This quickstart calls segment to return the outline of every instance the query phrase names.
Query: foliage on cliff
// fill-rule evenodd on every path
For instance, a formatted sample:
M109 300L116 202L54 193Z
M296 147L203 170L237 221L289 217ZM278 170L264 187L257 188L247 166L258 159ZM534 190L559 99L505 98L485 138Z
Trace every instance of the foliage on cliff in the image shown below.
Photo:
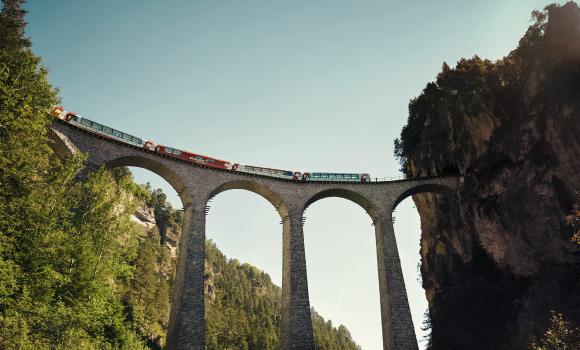
M312 310L312 319L315 341L316 350L359 350L362 348L353 341L348 329L344 325L340 325L338 328L334 327L330 320L327 321L313 309Z
M236 260L229 260L221 253L213 242L209 241L206 245L206 290L206 348L211 350L232 349L279 349L280 300L281 296L280 290L271 281L267 274L248 264L241 264Z
M532 343L531 350L574 350L580 348L580 328L574 328L565 320L563 315L558 313L552 312L550 318L550 326L539 343Z
M577 5L571 2L564 6L550 5L543 11L534 11L532 16L535 21L529 28L516 49L503 59L494 62L475 56L470 59L460 59L455 68L451 69L445 62L435 82L428 83L421 95L410 102L408 123L403 128L399 139L395 140L395 154L400 161L402 171L409 176L462 174L472 172L478 158L487 153L501 153L508 150L496 149L512 136L505 134L508 130L519 127L525 122L546 123L543 109L553 108L574 102L580 91L580 68L577 61L580 54L575 29ZM578 124L568 112L562 122L571 127L567 132L567 142L573 143L578 131ZM542 159L540 153L536 159L529 159L541 166L550 159ZM503 161L519 161L516 154L512 159L498 159L494 161L499 165Z
M455 196L441 197L429 194L414 197L422 222L421 248L423 285L428 298L433 349L503 349L526 348L530 337L540 337L548 326L550 309L564 313L574 326L580 323L580 287L579 248L571 242L574 230L564 222L573 207L575 190L580 182L580 55L580 10L574 2L563 5L551 5L532 14L533 22L514 50L501 60L492 61L479 58L461 59L453 69L445 64L434 82L428 83L420 95L410 101L408 122L395 142L395 153L405 174L409 176L462 174L460 188Z

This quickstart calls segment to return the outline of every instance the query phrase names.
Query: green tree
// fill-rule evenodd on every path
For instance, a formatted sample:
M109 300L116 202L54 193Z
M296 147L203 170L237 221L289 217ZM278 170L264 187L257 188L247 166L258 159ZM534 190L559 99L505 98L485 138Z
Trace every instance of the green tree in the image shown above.
M24 28L26 23L24 19L26 12L22 7L24 0L2 0L3 7L0 16L0 38L3 38L0 42L0 49L4 49L8 48L15 49L29 48L31 44L30 40L24 36Z
M41 66L40 59L31 52L29 40L23 36L25 11L21 7L22 1L5 0L0 14L0 183L0 304L0 349L141 349L142 344L125 321L124 310L115 289L115 277L121 265L121 238L130 231L128 216L132 209L126 199L118 196L120 189L107 171L101 171L91 175L86 182L80 183L75 180L78 171L82 166L84 155L77 155L62 163L51 151L47 128L49 120L45 111L58 101L56 92L46 80L46 70Z

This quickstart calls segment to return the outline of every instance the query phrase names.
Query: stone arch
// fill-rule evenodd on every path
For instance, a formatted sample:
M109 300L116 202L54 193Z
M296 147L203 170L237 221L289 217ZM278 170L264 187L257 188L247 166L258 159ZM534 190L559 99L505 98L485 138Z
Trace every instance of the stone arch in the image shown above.
M189 206L192 202L192 197L182 179L174 172L164 165L157 161L149 158L134 156L122 156L109 161L105 165L106 167L111 168L126 166L132 166L147 169L160 176L172 186L178 194L184 207Z
M288 207L280 195L264 185L250 180L234 180L220 185L212 191L210 193L207 199L208 200L225 191L239 189L246 190L257 194L265 199L272 204L279 214L282 220L283 219L288 216Z
M315 194L307 200L303 209L304 211L313 203L325 198L334 197L342 198L348 200L357 204L364 209L367 213L373 220L377 217L378 209L371 201L361 194L357 192L351 190L339 188L334 188L321 191Z
M401 202L408 197L418 193L428 192L442 194L449 194L454 192L454 189L445 185L438 184L434 183L428 183L426 184L422 184L415 186L409 188L400 194L393 203L392 207L389 209L391 214Z
M374 326L366 328L365 338L378 339L382 336L381 330L380 301L380 285L374 271L378 270L377 260L374 256L376 249L374 224L379 218L380 206L369 198L372 194L363 189L359 192L355 189L332 187L314 193L305 203L304 210L308 209L311 205L328 198L340 198L342 203L335 203L346 209L345 216L330 221L349 222L348 229L341 229L340 225L334 227L324 215L323 226L318 226L320 230L314 230L314 220L306 220L304 224L304 240L305 250L309 258L307 263L309 291L311 295L319 299L313 302L321 302L320 293L330 286L339 292L333 292L323 298L327 301L334 302L356 302L362 293L356 291L346 276L352 274L357 276L358 289L364 289L364 302L356 305L361 312L352 313L349 317L350 322L368 322ZM363 259L357 259L356 264L350 263L348 257L353 250L363 254ZM308 218L319 217L323 212L310 212ZM352 203L363 209L364 214L357 209L352 207ZM321 207L328 205L323 201L317 205ZM320 247L316 242L329 242ZM323 260L318 258L310 259L310 256L317 257L324 256ZM369 217L373 223L372 227L367 221ZM326 276L323 283L317 279ZM333 253L329 255L328 251L332 249Z

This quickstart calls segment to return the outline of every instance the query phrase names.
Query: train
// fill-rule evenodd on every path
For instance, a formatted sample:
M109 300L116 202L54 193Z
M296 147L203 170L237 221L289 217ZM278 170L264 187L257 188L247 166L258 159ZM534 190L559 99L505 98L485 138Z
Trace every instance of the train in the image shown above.
M254 174L295 181L316 182L370 182L370 175L367 173L338 173L316 172L302 172L240 164L183 150L178 149L156 143L150 140L146 140L126 133L96 122L72 112L66 111L60 106L53 106L49 111L50 115L80 128L109 139L121 142L145 149L162 155L198 165L235 172L250 174Z

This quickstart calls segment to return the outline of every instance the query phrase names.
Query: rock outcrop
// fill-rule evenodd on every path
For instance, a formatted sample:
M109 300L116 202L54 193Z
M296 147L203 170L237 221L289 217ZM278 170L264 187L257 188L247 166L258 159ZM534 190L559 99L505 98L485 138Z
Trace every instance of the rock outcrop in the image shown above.
M574 192L580 189L580 10L574 2L561 6L551 5L542 12L533 13L536 21L520 41L518 48L503 59L495 62L474 58L460 61L453 70L445 64L435 83L428 84L422 94L411 102L409 120L396 144L396 153L400 158L403 171L409 176L455 173L465 174L463 184L455 197L438 197L427 193L413 196L421 218L422 233L421 246L423 286L428 297L433 349L526 349L531 338L541 336L547 327L550 309L561 312L573 323L580 325L580 246L571 242L572 230L564 220L578 199Z

